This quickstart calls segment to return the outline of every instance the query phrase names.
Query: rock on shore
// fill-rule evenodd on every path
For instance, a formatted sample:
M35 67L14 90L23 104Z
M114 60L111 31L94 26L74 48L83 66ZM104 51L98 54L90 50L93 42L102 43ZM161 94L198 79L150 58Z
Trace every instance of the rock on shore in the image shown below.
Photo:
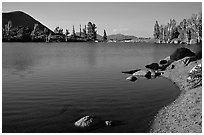
M195 88L192 88L190 83L187 80L189 73L193 67L194 67L199 64L202 64L202 59L197 61L192 62L187 66L185 66L184 62L186 58L182 59L174 62L169 67L173 65L176 67L172 69L170 68L169 68L164 72L163 76L169 79L177 84L181 91L181 93L179 97L171 104L165 107L159 111L154 120L150 132L155 133L201 133L202 131L202 85Z

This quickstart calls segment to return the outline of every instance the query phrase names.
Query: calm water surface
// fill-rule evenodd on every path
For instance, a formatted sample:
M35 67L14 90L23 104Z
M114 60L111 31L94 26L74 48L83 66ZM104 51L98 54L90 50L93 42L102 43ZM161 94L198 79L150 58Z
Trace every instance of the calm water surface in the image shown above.
M155 62L171 54L179 46L171 45L161 45L138 43L52 43L48 44L40 43L3 43L2 50L3 59L2 70L3 82L2 101L2 122L3 132L45 132L49 133L54 132L141 132L148 132L149 128L150 122L155 114L161 107L170 103L178 96L179 92L178 88L172 84L169 80L162 78L158 78L150 80L140 79L135 82L130 82L125 80L128 76L120 73L122 71L132 69L141 68L148 64ZM117 125L113 127L101 127L86 131L77 129L73 126L74 122L85 115L95 115L100 117L105 120L119 121Z

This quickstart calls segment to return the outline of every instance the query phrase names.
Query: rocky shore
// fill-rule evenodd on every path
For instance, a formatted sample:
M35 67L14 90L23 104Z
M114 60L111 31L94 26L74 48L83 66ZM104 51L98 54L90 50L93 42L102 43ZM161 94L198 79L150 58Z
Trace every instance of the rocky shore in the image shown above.
M198 80L194 81L189 80L189 74L194 67L200 64L201 66L202 62L202 59L200 60L195 61L191 62L186 66L185 62L187 58L188 57L186 57L182 59L174 62L165 70L163 75L162 76L169 79L178 86L181 91L181 92L178 98L172 103L171 104L164 107L158 112L152 124L152 126L150 132L153 133L201 133L202 131L202 69L200 73L201 79L200 77L199 85L194 84L198 82Z

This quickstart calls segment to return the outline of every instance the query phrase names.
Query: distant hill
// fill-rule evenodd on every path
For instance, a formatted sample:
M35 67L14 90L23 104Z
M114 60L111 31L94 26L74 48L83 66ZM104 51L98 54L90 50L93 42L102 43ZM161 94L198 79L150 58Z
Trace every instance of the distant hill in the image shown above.
M101 35L97 34L97 40L102 41L103 39L103 37ZM78 36L80 35L79 32L74 33Z
M138 39L138 37L133 36L129 35L117 34L111 34L113 35L108 35L108 40L113 39L114 40L118 40L131 39Z
M3 27L9 22L7 21L12 21L12 26L16 27L17 26L28 27L32 29L33 29L34 25L35 24L37 23L39 27L40 30L44 30L44 28L46 28L53 33L53 31L48 28L44 25L38 21L34 19L34 18L27 14L21 11L13 11L15 12L3 13L2 14L2 27Z
M101 35L97 34L97 39L102 41L103 39L103 37Z
M116 34L112 34L107 36L108 40L113 39L114 40L121 41L119 40L130 39L134 39L132 40L136 39L134 40L138 39L138 37L130 35ZM98 34L97 33L97 38L98 40L102 40L103 38L103 36L102 36Z

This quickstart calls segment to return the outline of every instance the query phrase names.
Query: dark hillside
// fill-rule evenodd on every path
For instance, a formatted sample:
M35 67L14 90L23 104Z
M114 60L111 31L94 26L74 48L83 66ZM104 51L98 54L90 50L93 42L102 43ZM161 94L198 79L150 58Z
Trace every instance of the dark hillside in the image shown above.
M36 20L32 17L25 13L21 11L13 11L15 12L3 13L2 14L2 27L3 27L9 22L7 21L11 21L12 22L12 26L15 27L20 26L24 27L28 27L32 29L33 29L34 25L34 24L38 24L40 30L44 30L44 28L47 28L50 32L51 30L44 25L38 21Z

